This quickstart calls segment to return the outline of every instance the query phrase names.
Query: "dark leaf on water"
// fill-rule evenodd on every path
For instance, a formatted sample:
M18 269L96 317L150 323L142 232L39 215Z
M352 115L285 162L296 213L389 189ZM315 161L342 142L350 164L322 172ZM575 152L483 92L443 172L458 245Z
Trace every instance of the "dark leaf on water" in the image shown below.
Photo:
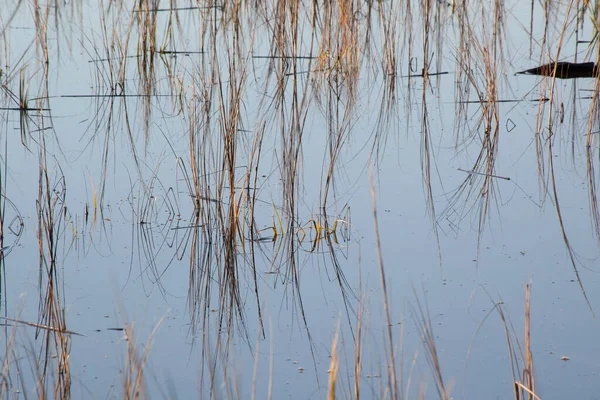
M543 76L553 76L556 67L556 78L564 79L583 78L593 78L598 76L598 66L592 62L581 63L561 62L557 62L555 63L551 63L530 69L518 72L517 74L523 74Z

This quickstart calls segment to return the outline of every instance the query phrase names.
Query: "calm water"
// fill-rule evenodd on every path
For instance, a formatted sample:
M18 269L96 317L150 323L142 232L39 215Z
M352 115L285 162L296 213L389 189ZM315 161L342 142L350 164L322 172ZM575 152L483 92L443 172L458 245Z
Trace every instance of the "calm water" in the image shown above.
M3 215L2 314L6 318L48 325L42 302L49 286L48 265L56 267L52 278L67 330L75 332L69 343L70 391L73 398L122 398L128 342L149 355L144 370L148 398L232 397L325 398L333 337L340 326L338 399L352 396L354 342L359 324L363 328L362 397L379 399L387 384L389 346L372 204L374 190L398 373L405 397L438 397L423 344L418 301L430 318L445 385L454 398L508 398L515 395L505 327L494 305L501 301L512 342L524 351L525 286L531 284L531 345L537 394L542 398L594 398L598 390L598 284L598 241L593 223L588 168L596 170L596 119L590 119L595 79L558 80L513 74L553 59L588 61L597 44L575 43L592 39L591 10L581 11L578 35L575 7L554 6L546 13L536 1L531 21L531 4L504 2L500 28L494 36L494 4L470 5L471 15L441 3L432 4L427 26L421 2L369 6L359 2L351 9L301 6L297 32L289 8L281 24L274 1L238 9L193 7L170 12L168 2L155 2L156 12L133 12L132 2L56 4L49 8L46 31L37 23L34 3L13 1L0 12L2 39L2 173ZM1 333L11 384L4 391L7 398L37 393L31 371L44 364L44 330L11 322ZM40 187L48 192L53 209L54 247L47 247L48 225L40 224ZM494 164L474 171L495 176L485 191L484 175L469 175L479 157ZM592 313L574 271L557 210L560 214ZM461 52L459 31L470 20L470 50ZM45 108L19 113L18 98L26 92L29 108ZM166 50L163 54L144 52L149 43ZM494 87L498 102L481 103ZM431 66L428 81L420 75L425 61ZM490 66L496 66L495 79L485 80ZM133 326L133 339L120 329ZM585 147L591 130L591 158ZM329 223L329 234L314 228ZM56 374L49 370L49 393Z

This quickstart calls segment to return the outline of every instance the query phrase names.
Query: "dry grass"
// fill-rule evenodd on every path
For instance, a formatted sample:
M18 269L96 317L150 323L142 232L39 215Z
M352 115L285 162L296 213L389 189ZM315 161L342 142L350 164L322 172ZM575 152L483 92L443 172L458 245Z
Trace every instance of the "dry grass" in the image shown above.
M535 393L533 359L531 349L531 285L527 284L525 290L524 347L522 347L510 319L505 315L501 302L496 305L496 309L504 327L508 350L511 363L514 385L515 400L528 399L540 399Z
M125 365L121 373L123 386L122 391L122 398L127 400L136 399L143 399L150 398L147 388L144 375L154 336L162 321L159 321L155 326L149 336L142 348L138 349L139 338L136 339L134 325L125 323L122 340L126 342L127 346L125 361Z
M41 384L45 391L48 383L46 379L49 375L50 363L54 363L56 375L53 392L55 398L70 398L71 377L69 360L70 354L70 335L62 333L67 332L66 313L64 307L64 290L59 272L59 246L64 237L65 218L67 214L65 206L66 189L64 179L60 178L55 184L51 184L47 164L46 153L41 150L40 155L38 213L38 237L40 260L39 286L40 290L39 319L41 325L53 327L56 329L45 329L37 334L42 334L44 345L40 356L43 363L41 379Z
M87 127L86 140L100 143L101 164L92 180L99 183L98 194L93 188L93 213L102 212L112 170L118 169L118 143L123 143L135 169L128 201L132 209L138 258L157 283L172 263L186 259L188 266L188 303L192 334L218 327L216 341L202 340L211 395L216 396L215 377L219 367L227 378L233 376L227 368L232 337L238 335L248 342L248 319L256 318L260 337L266 337L260 287L263 258L275 285L283 285L294 315L306 330L315 366L318 357L312 340L310 314L303 302L302 255L327 253L353 335L352 383L348 383L347 396L359 399L362 389L364 332L362 299L353 311L354 294L337 257L342 229L352 229L349 207L340 194L347 151L359 139L373 150L368 164L376 166L384 156L390 133L418 118L423 188L441 261L439 220L453 212L461 222L475 212L479 245L498 198L500 182L509 181L497 168L501 144L502 99L507 56L505 1L441 1L367 2L234 1L218 3L105 0L99 3L99 37L87 36L81 40L92 61L93 93L81 95L94 100L95 116ZM0 84L6 113L18 112L21 141L39 160L37 211L40 267L38 324L41 397L70 398L70 362L71 334L68 330L60 252L71 245L66 234L69 221L67 182L61 171L64 160L47 153L52 125L50 84L53 64L63 62L65 52L54 41L74 47L69 20L82 21L82 6L59 1L14 1L0 25L3 54L10 58L8 30L25 3L31 5L35 42L21 55L13 56L11 70L1 69ZM445 81L444 59L455 59L454 126L456 148L476 149L463 182L451 192L446 209L439 213L437 181L443 171L436 159L438 137L431 118ZM577 280L590 307L561 208L554 162L557 121L554 111L562 102L552 76L540 85L535 142L541 196L552 201ZM530 41L530 54L551 54L553 61L564 58L565 41L576 27L598 20L598 8L583 0L573 0L564 7L548 0L533 6L529 30L533 31L534 11L543 13L543 36ZM394 400L408 396L411 378L405 383L395 335L379 227L375 183L378 178L371 173L372 210L385 321L385 384L379 391ZM178 140L163 133L175 162L177 184L161 180L160 170L169 167L169 160L147 166L149 143L158 140L151 123L164 116L184 123L184 150L171 143ZM597 134L600 84L596 83L590 103L585 146L590 208L595 232L600 238L600 217L597 194ZM131 327L125 330L128 346L123 389L126 398L146 398L143 376L150 346L138 352ZM415 315L439 398L450 398L435 343L427 307L418 302ZM535 398L531 349L529 287L526 296L525 365L515 383L516 398ZM373 132L357 136L364 89L368 90L383 82L377 102L369 105L377 119ZM338 334L333 341L327 397L334 398L342 391ZM168 210L178 236L164 235L156 242L152 225L158 213L157 197ZM0 247L4 248L7 164L0 174ZM305 147L316 124L326 136L321 154ZM320 179L304 176L305 163L317 160L322 164ZM597 25L587 58L600 61ZM175 249L167 266L157 265L158 252ZM248 315L244 286L248 285L257 315ZM265 187L276 178L279 192L268 197ZM239 397L234 383L229 382L226 397ZM265 221L260 206L271 208L272 221ZM315 198L306 199L305 187L318 188ZM4 369L17 361L7 350ZM0 254L0 274L4 274L4 254ZM513 339L508 339L509 352L514 356ZM406 82L401 74L409 64ZM210 309L219 311L212 319ZM200 48L188 48L190 41Z

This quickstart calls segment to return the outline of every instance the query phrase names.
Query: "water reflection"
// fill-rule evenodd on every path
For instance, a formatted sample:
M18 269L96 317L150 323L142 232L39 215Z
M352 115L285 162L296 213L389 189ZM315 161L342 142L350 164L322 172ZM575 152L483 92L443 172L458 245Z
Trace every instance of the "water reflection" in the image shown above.
M592 313L577 313L581 320L591 321L595 299L586 289L587 270L596 254L580 256L576 249L597 241L600 229L596 183L597 81L564 83L554 78L596 76L596 39L580 37L598 11L583 1L524 4L500 1L473 4L463 1L301 3L292 1L205 3L127 1L69 4L14 1L2 12L3 64L0 77L2 93L1 258L3 317L19 330L6 328L5 377L2 393L9 397L21 390L43 397L70 398L77 381L100 389L70 360L114 351L112 340L121 344L120 397L142 397L166 385L176 386L199 370L200 386L167 391L188 397L198 391L206 397L280 397L286 390L276 382L303 374L289 386L303 396L382 397L409 398L426 393L413 382L433 385L440 399L455 393L445 374L456 375L455 363L465 355L433 333L437 307L449 307L454 322L435 332L462 343L461 325L478 332L465 313L464 292L486 291L490 281L515 299L532 276L524 277L519 261L501 262L503 247L492 243L499 222L505 223L508 239L532 244L530 228L542 239L541 263L554 263L558 247L566 252L571 268L535 269L538 279L567 274L579 288L568 292L574 311L586 303ZM525 325L522 355L517 356L517 334L507 341L513 383L458 384L464 392L489 387L518 396L534 396L530 283L525 289L525 316L513 303L509 313ZM148 382L153 350L151 338L166 369L182 373L165 384L163 377ZM106 326L86 318L97 312L106 317L117 308L118 339L105 339ZM18 304L19 292L31 292L30 271L36 272L36 311ZM27 376L15 349L33 326L25 357L33 372ZM511 332L508 311L491 301L502 323L494 334ZM22 256L23 270L13 272L5 257L14 251ZM402 304L412 304L413 325L406 328ZM421 295L410 289L424 282L437 289ZM566 186L580 177L568 165L585 177L576 189ZM576 54L574 62L547 63ZM589 232L572 229L592 220ZM497 262L510 273L484 267ZM108 376L111 367L98 367L97 375ZM545 282L540 297L555 292ZM544 77L513 76L519 70ZM412 373L424 365L432 375ZM287 349L273 342L290 338ZM173 359L188 357L185 369ZM149 312L151 324L139 322ZM415 353L423 348L425 361Z

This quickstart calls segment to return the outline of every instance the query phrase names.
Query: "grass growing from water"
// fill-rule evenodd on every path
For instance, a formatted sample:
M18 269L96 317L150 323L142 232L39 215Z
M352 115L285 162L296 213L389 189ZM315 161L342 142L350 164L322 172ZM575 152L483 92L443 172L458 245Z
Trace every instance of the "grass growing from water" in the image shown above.
M73 20L83 25L82 6L33 1L13 1L0 17L2 107L5 136L10 134L8 120L17 116L22 145L38 157L37 235L40 261L38 322L44 343L39 372L40 391L61 399L70 397L70 348L60 250L72 248L66 233L71 217L65 170L69 165L54 114L56 101L86 98L93 110L82 138L88 150L102 155L90 175L99 188L92 201L93 215L106 209L120 162L130 163L131 190L127 196L134 231L132 261L159 286L165 271L184 259L188 266L187 303L192 334L218 328L217 340L202 338L212 396L216 393L216 368L227 364L231 341L239 337L249 344L248 321L256 321L263 339L266 335L262 287L264 266L292 300L293 315L303 324L315 367L317 363L311 317L303 298L303 255L323 256L338 286L354 341L353 380L346 392L360 398L364 338L363 305L347 279L339 259L343 231L352 231L345 165L353 160L357 140L369 150L362 171L380 164L390 143L398 138L403 126L418 133L423 192L442 265L441 222L448 218L458 233L460 223L473 217L478 234L477 253L487 226L499 204L500 185L514 181L500 170L504 101L511 88L507 72L512 66L506 23L511 11L503 0L481 2L412 0L388 3L361 2L239 1L219 3L108 0L97 4L97 32L79 31L79 46L70 34ZM565 101L575 127L578 101L563 97L552 76L541 80L534 140L541 201L549 199L557 214L560 230L585 301L592 308L579 273L579 263L563 214L554 161L557 134L564 119ZM566 6L547 1L531 4L529 53L539 55L538 63L566 58L564 48L574 30L580 47L580 25L593 30L585 59L600 62L596 26L587 19L597 20L598 8L583 0L572 0ZM442 92L453 89L453 141L458 153L469 148L462 170L467 174L459 185L446 190L438 153L442 135L432 116L442 105ZM398 362L379 233L377 207L374 199L375 238L386 323L385 382L379 392L391 398L406 398L405 376ZM596 180L598 87L596 82L589 102L584 146L590 210L596 234L600 231ZM89 55L92 83L90 93L58 93L53 83L59 71L53 68L75 54L77 47ZM418 305L415 315L439 398L449 398L426 310ZM141 376L147 356L130 349L124 386L128 398L145 397ZM522 377L514 379L516 398L535 396L530 349ZM327 393L333 399L340 390L338 339L334 340ZM32 30L31 45L16 44L12 31L17 17L28 21ZM4 206L12 193L5 191L8 151L5 146L1 193L0 237L4 238ZM364 92L378 100L368 105L377 121L363 128ZM322 153L306 145L315 139L314 127L320 127ZM154 159L152 143L164 141L165 151ZM255 315L249 315L244 287L249 287ZM319 178L304 175L314 164L321 165ZM158 228L161 211L168 210L168 223ZM51 362L56 373L53 384L46 380ZM0 259L3 286L7 282L3 255ZM372 178L372 197L379 190L376 173ZM448 74L448 59L454 60L453 79ZM32 11L29 21L22 12L28 6ZM538 25L542 25L540 39L533 34ZM236 397L235 382L227 396ZM162 172L174 165L174 175ZM161 256L170 250L166 264ZM525 349L531 348L527 332Z

